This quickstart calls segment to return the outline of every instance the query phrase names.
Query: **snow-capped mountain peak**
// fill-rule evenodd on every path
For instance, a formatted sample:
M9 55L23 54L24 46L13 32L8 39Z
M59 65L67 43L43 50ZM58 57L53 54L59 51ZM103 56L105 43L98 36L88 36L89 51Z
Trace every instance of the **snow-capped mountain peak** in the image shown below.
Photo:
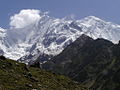
M103 21L103 20L95 16L88 16L84 18L84 20L89 21L89 20L94 21Z
M116 43L119 41L120 37L120 25L115 24L108 22L105 21L94 16L89 16L84 18L84 19L79 20L67 19L71 17L66 17L62 19L50 17L47 13L42 13L41 11L40 15L40 19L36 22L29 25L26 24L26 27L22 28L13 28L6 30L0 28L0 35L2 31L3 34L4 32L4 38L3 36L0 40L0 47L3 52L2 54L9 58L17 60L17 59L21 58L20 60L25 63L27 63L35 60L39 57L43 55L45 56L46 55L54 56L58 54L63 51L65 47L74 41L83 34L87 35L93 38L94 39L98 38L102 38L107 39L115 43Z

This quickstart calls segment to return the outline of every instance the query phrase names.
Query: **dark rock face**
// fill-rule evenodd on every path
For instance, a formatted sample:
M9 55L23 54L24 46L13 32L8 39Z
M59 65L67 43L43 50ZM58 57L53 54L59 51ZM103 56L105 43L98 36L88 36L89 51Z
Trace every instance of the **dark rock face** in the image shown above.
M0 55L4 55L4 52L1 48L0 51Z
M0 56L0 60L5 60L7 59L3 56Z
M82 29L83 28L79 27L74 21L72 22L71 23L69 26L76 29L80 31L82 31Z
M120 89L120 77L119 79L120 71L120 45L118 44L115 45L111 42L107 40L103 39L98 39L94 40L87 36L83 35L71 44L60 54L56 56L46 63L42 65L43 68L49 70L53 71L60 74L63 74L70 77L75 80L80 82L86 86L91 90L116 90Z

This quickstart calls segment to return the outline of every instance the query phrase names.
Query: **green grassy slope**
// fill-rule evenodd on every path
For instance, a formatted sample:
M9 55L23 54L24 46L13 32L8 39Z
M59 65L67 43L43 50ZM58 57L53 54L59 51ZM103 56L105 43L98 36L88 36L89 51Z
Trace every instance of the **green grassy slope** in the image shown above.
M81 85L80 84L73 81L68 78L61 75L51 74L53 73L47 72L38 68L30 67L28 68L25 64L19 63L15 61L7 59L5 60L0 60L0 90L86 90L85 88L81 87Z

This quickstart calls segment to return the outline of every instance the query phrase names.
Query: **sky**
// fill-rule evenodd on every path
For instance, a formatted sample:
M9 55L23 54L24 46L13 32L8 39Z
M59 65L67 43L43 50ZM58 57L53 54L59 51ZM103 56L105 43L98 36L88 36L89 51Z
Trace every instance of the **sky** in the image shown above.
M44 12L47 11L49 12L49 16L58 18L62 18L69 15L74 14L76 19L81 19L87 16L94 16L98 17L107 21L110 21L115 23L120 24L120 0L0 0L0 27L5 28L9 28L10 26L10 21L11 23L10 17L14 16L15 14L20 13L21 10L30 9L36 9L40 10Z

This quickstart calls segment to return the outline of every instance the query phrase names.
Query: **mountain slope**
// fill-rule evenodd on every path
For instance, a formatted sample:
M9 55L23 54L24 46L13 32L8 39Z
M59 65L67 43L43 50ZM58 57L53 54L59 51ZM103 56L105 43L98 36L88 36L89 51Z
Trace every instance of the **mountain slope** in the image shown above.
M111 42L107 40L103 39L98 39L94 40L91 38L85 35L83 35L63 50L63 52L56 56L52 59L42 65L42 68L53 71L54 72L68 76L75 80L80 82L91 90L116 90L120 88L120 81L119 77L120 71L119 73L120 67L119 68L120 60L120 43L118 44L114 44Z
M27 67L25 64L19 63L15 61L7 59L4 59L3 56L1 60L0 58L0 89L3 90L74 90L72 89L77 90L87 90L78 83L73 81L68 78L61 75L53 74L49 72L47 72L38 68L31 67Z
M33 63L37 58L41 62L45 62L39 59L44 58L42 57L47 56L48 56L45 61L48 60L53 56L57 55L63 51L65 47L67 47L70 43L74 42L77 38L83 34L87 35L93 38L94 39L99 38L103 38L111 41L115 43L116 43L119 41L120 33L120 25L115 24L110 22L107 22L98 18L93 16L89 16L83 19L79 20L74 20L66 18L58 19L60 18L54 18L47 15L46 13L42 12L40 14L40 18L38 22L31 24L23 28L13 28L6 30L5 31L5 36L0 41L0 47L3 52L2 54L7 57L16 60L18 60L27 64L29 63Z

